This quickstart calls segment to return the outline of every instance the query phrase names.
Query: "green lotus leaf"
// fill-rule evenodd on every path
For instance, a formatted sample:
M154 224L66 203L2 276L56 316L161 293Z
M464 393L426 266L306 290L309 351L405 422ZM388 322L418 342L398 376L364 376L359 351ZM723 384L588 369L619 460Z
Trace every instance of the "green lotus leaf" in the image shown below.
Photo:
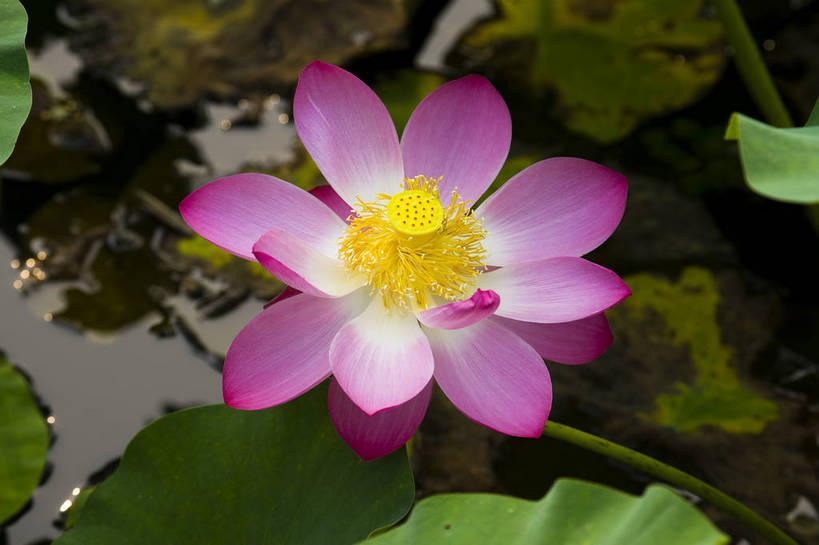
M24 378L0 355L0 523L12 516L25 505L39 481L45 465L48 448L48 433L46 424Z
M805 126L796 128L777 128L738 113L733 114L725 135L726 139L738 140L740 157L746 181L751 189L760 194L771 199L794 203L807 204L819 203L819 103L817 103Z
M418 544L489 545L711 545L728 544L729 538L713 526L710 521L695 508L668 488L658 485L650 485L640 498L596 484L570 479L559 479L545 497L538 502L491 494L448 494L429 497L418 503L406 523L367 541L367 545L414 545Z
M127 447L118 470L91 493L72 529L55 541L55 545L116 545L235 543L259 545L316 545L356 543L377 529L398 521L409 510L414 498L414 484L404 449L370 463L362 462L337 435L327 413L327 384L285 405L261 411L239 411L223 405L206 406L173 413L158 420L141 430Z
M83 489L80 492L73 500L71 507L65 512L65 518L63 522L63 528L68 529L72 528L75 524L83 510L85 504L93 491L96 490L96 484Z
M4 163L11 153L20 130L31 108L32 98L28 65L25 49L25 38L27 27L27 13L18 0L0 0L0 164Z
M582 1L570 0L498 0L500 17L479 26L462 40L463 54L468 58L479 58L480 68L521 89L529 88L537 98L546 89L554 90L567 127L602 142L618 141L628 135L642 119L678 109L690 104L717 81L724 64L724 54L721 47L722 29L720 22L702 17L703 1L655 0Z

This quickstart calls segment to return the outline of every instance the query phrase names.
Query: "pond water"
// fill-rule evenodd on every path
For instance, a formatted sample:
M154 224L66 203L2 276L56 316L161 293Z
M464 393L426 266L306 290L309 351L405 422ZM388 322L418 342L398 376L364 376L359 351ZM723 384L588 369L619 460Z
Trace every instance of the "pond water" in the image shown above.
M52 418L48 468L29 505L0 532L0 544L48 543L60 533L61 507L76 487L84 488L109 474L131 437L148 422L181 407L221 402L219 367L234 334L282 287L275 279L194 239L175 211L180 198L209 179L246 169L269 172L309 189L322 180L298 144L289 103L298 69L315 56L345 65L377 88L399 125L419 99L446 79L473 71L485 73L506 97L514 121L510 174L544 157L567 154L597 161L626 173L631 186L627 213L615 236L589 258L622 274L635 295L610 315L616 343L600 360L581 368L549 364L555 391L554 419L626 444L692 472L752 505L805 543L819 543L819 371L819 212L757 198L744 187L734 144L722 141L725 123L733 110L760 117L735 70L707 5L673 24L667 33L684 32L691 47L677 50L657 37L656 49L673 49L669 61L692 68L668 92L659 69L635 64L633 76L645 80L636 102L614 84L602 103L582 73L549 57L524 70L538 54L538 37L521 24L527 14L501 13L490 1L407 2L395 13L386 1L338 8L349 23L305 46L289 30L314 24L301 12L277 12L277 1L258 12L271 21L262 29L240 20L267 40L264 50L218 51L204 59L196 53L205 46L194 31L178 52L151 49L164 43L158 25L128 31L117 25L130 3L90 1L25 2L31 19L29 47L36 103L13 156L0 173L0 351L27 376L46 416ZM511 440L471 423L437 393L414 447L413 458L418 495L452 491L496 491L529 498L540 498L558 476L578 476L639 493L650 479L631 470L551 440ZM819 40L797 40L798 36L819 36L819 1L743 5L754 31L795 118L804 119L819 92ZM566 2L584 24L606 29L615 2ZM570 64L584 63L592 42L563 43L565 35L544 23L546 43L579 55ZM188 2L217 22L248 1ZM706 507L707 514L738 541L763 542L727 517ZM734 377L735 390L708 380L709 374ZM516 22L486 33L484 20ZM613 52L630 38L611 32ZM236 36L228 27L218 36ZM146 2L149 11L163 3Z

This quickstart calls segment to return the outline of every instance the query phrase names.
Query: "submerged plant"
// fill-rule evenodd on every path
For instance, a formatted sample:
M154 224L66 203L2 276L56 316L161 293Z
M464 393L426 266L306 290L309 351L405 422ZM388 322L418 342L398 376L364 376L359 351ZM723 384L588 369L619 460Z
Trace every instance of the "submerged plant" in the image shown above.
M399 140L386 108L372 91L354 75L334 66L315 61L302 71L294 99L294 121L301 140L331 186L311 194L281 180L260 174L240 174L216 180L192 193L179 207L186 222L204 238L244 259L255 260L300 293L281 297L257 316L239 333L227 353L223 378L224 402L239 409L262 409L289 401L333 375L329 393L329 412L339 434L364 460L379 457L401 446L417 429L427 408L434 379L458 409L478 423L510 436L539 437L552 404L551 380L542 358L566 364L583 364L599 356L612 342L604 311L628 296L630 290L615 273L581 258L608 238L623 217L627 188L625 177L596 163L574 158L550 158L524 169L476 209L469 207L489 186L505 161L511 141L511 119L503 99L486 79L472 75L445 84L419 103Z

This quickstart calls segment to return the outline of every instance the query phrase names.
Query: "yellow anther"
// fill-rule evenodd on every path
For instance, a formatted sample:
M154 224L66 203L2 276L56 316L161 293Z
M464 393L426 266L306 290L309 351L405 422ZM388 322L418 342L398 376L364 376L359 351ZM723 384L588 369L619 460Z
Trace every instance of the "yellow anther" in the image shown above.
M407 190L393 196L387 204L387 218L396 231L408 236L422 236L431 234L440 228L443 222L444 216L443 208L437 196L422 190Z
M441 299L452 301L467 297L474 291L478 274L485 269L485 252L482 242L486 234L482 227L482 220L470 212L469 203L461 200L456 191L451 192L448 206L444 207L439 201L438 184L442 180L418 176L403 181L402 191L396 195L378 194L372 202L358 201L356 211L339 243L339 258L345 263L347 270L366 275L372 294L381 294L386 307L396 306L403 309L427 309Z

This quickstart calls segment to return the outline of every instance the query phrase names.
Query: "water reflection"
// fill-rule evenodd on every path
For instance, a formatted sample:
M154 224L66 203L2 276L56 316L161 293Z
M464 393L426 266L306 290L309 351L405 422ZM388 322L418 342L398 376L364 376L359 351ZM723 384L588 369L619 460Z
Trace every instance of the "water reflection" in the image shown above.
M147 330L145 321L124 329L104 343L94 343L68 329L43 321L41 306L54 298L55 294L38 292L36 296L24 297L16 290L0 287L0 343L10 360L21 365L32 378L34 391L52 407L48 421L57 437L49 453L49 460L59 460L46 482L35 491L33 506L6 531L10 543L22 544L41 537L54 537L59 533L51 524L66 499L66 493L113 457L119 456L132 436L147 423L161 415L163 406L171 399L177 406L221 402L219 375L203 362L185 342L174 341L158 342ZM244 316L235 322L221 321L218 327L225 337L233 337L243 324ZM3 238L0 242L0 262L10 262L14 255L13 247ZM16 273L14 269L3 267L0 278L0 286L9 286ZM158 316L152 315L147 322L156 320Z

